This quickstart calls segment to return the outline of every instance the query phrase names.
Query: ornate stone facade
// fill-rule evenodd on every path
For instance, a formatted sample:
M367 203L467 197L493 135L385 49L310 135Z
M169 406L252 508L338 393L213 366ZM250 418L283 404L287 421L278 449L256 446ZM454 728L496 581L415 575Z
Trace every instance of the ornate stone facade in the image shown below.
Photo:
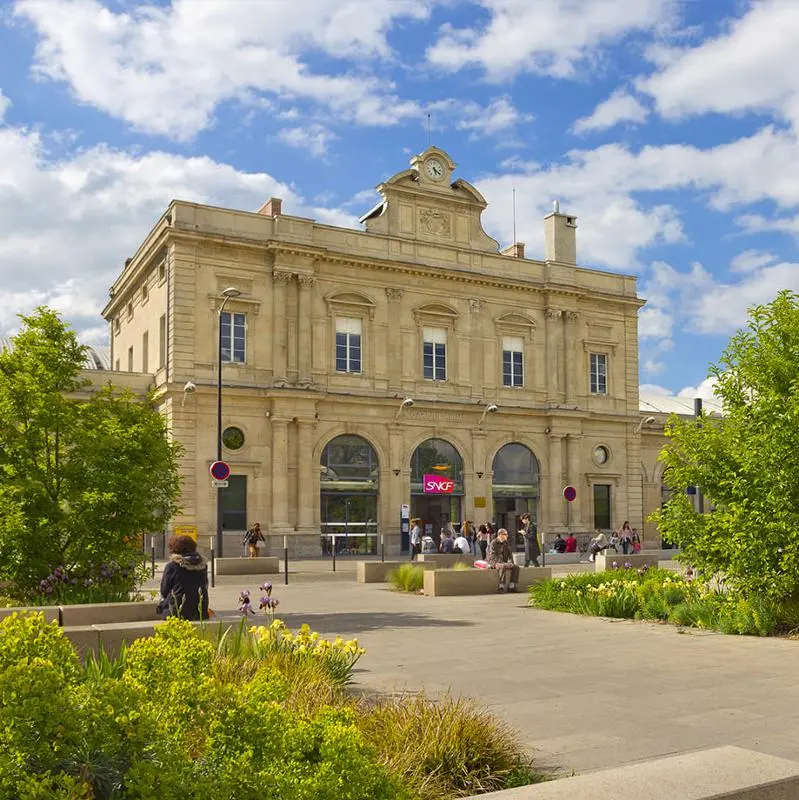
M616 528L626 519L643 528L637 332L638 299L634 277L578 268L574 262L575 218L553 213L546 218L547 261L506 256L480 225L486 202L472 185L451 175L455 165L446 153L431 147L378 189L383 201L363 219L365 231L338 228L281 213L281 203L272 200L257 214L174 201L116 280L103 315L110 324L117 369L150 372L170 430L185 446L183 511L175 525L196 525L202 537L215 530L216 495L207 472L216 452L216 375L219 308L224 288L241 291L224 308L243 343L242 357L224 364L223 428L236 427L245 435L243 448L223 452L245 493L243 512L229 511L227 549L238 553L239 524L259 519L274 550L287 534L296 553L319 554L320 532L335 532L340 522L384 535L388 553L401 549L400 514L403 503L434 516L437 528L444 514L478 522L492 518L513 527L523 502L536 514L543 533L592 531L607 497L607 522ZM429 440L444 440L462 460L456 498L432 513L420 494L418 448ZM369 473L347 483L326 462L329 442L341 435L361 437L371 448ZM577 487L577 500L568 508L561 494L566 483ZM145 332L150 343L149 363L142 365L140 350ZM606 447L608 459L599 465L592 455L597 447ZM535 476L519 472L528 452ZM443 167L424 170L430 158Z

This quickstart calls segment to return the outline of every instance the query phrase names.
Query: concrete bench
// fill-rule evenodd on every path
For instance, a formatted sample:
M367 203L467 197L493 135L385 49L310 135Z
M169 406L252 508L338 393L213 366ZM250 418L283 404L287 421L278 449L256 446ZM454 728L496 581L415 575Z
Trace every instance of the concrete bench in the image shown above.
M539 555L539 563L545 563L546 566L554 566L564 564L570 564L579 563L587 557L585 554L577 553L547 553L544 555ZM525 557L524 552L517 552L513 554L514 561L518 566L523 566Z
M422 554L418 555L417 559L419 563L425 566L425 569L437 569L443 567L451 567L456 563L465 563L472 567L477 557L471 554L458 554L439 553L435 554Z
M758 800L795 800L799 795L799 763L731 746L717 748L658 759L535 785L481 795L470 800L643 800Z
M660 556L659 550L647 553L631 554L625 555L621 553L617 554L613 552L608 553L606 551L596 556L595 567L596 572L606 571L613 569L613 564L616 563L618 569L623 568L625 564L629 564L631 568L637 569L643 566L654 567L658 567Z
M217 575L248 575L279 574L279 559L275 556L261 556L256 558L232 557L216 558L215 567Z
M59 608L56 606L46 606L44 607L20 607L0 608L0 620L6 619L15 613L43 612L44 616L45 622L59 622Z
M155 603L145 601L133 602L86 604L65 605L59 607L60 613L60 624L65 627L82 626L98 624L141 622L151 622L158 619Z
M358 583L382 583L387 582L389 573L405 564L410 563L407 560L403 561L387 561L383 562L375 561L358 561L356 567Z
M424 577L424 594L430 596L452 596L492 594L497 593L499 584L499 572L494 569L483 569L475 568L468 570L455 570L451 569L431 570L425 570ZM525 592L530 585L551 579L551 568L520 567L517 588L519 592Z

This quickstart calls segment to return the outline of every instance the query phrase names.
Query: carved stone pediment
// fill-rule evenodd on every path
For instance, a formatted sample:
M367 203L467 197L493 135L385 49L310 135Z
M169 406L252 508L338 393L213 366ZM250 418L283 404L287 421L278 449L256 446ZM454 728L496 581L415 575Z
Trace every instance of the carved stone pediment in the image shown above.
M411 159L411 168L399 172L376 188L383 200L360 219L368 232L423 241L454 245L462 248L494 253L500 252L498 242L483 231L481 216L488 203L479 192L464 179L451 180L455 164L446 153L438 148L432 147Z

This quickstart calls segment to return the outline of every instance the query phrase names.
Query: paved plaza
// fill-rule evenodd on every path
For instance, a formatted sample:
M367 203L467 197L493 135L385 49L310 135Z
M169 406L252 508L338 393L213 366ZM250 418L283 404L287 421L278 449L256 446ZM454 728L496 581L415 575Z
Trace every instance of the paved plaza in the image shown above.
M357 636L367 651L357 668L355 689L386 692L423 689L432 693L446 691L469 696L517 726L540 767L582 772L728 743L799 761L799 641L726 636L643 622L615 621L527 609L525 595L432 598L394 593L384 584L356 584L353 563L341 562L335 575L327 563L298 564L303 573L290 575L290 586L283 586L283 576L270 576L280 601L280 616L293 628L305 622L324 635ZM249 588L257 604L259 578L228 577L212 591L212 607L220 611L235 609L240 588Z

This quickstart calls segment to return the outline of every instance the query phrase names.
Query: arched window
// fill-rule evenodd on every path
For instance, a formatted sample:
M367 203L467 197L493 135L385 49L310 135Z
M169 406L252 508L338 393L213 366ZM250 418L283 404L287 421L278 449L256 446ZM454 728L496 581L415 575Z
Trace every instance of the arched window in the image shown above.
M528 447L520 443L510 443L501 448L495 456L492 467L493 475L493 494L503 496L526 496L537 497L539 493L539 466L536 457Z
M331 555L334 547L338 555L376 553L378 528L377 517L377 506L379 487L379 464L376 452L369 442L357 435L346 434L335 437L327 444L322 453L320 465L320 519L322 538L321 544L324 555Z
M464 495L463 468L463 460L454 446L443 439L432 438L425 441L417 447L412 456L411 463L411 494L424 494L423 480L425 475L434 475L452 480L454 484L451 494Z

